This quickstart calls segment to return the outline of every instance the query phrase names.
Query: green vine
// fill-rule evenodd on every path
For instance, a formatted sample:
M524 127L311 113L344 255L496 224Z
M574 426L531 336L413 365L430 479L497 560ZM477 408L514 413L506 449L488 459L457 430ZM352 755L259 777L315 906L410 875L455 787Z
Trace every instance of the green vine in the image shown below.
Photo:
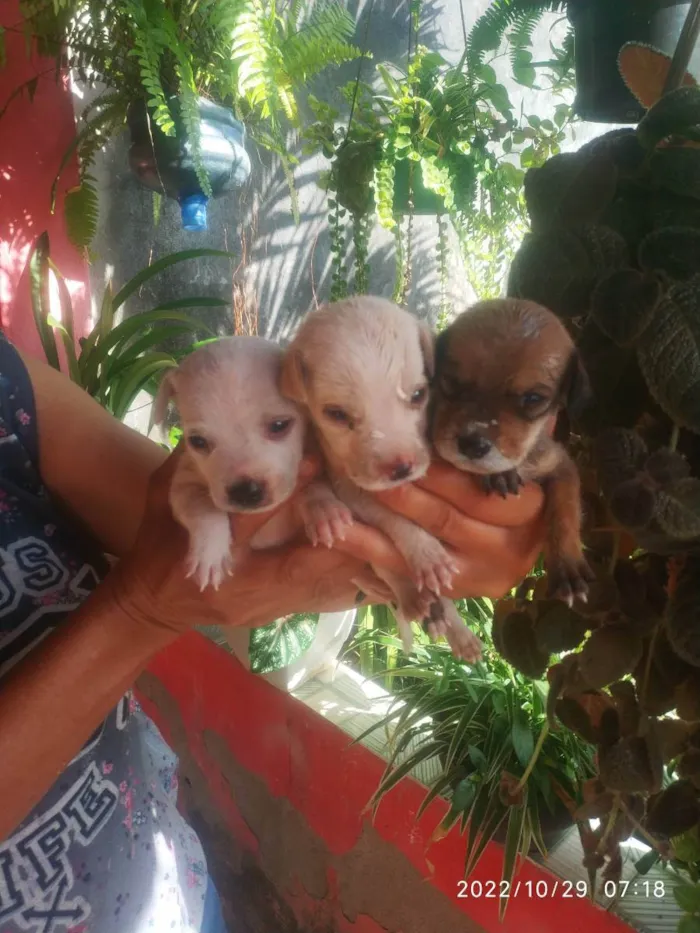
M354 294L366 294L369 290L369 281L370 273L369 258L370 217L366 214L356 213L352 216L353 224L354 263L355 265Z
M448 297L449 257L449 247L447 222L443 214L437 214L438 238L438 257L440 288L440 304L437 325L439 331L448 325L453 309Z
M395 258L395 281L392 299L395 303L399 303L402 292L405 273L405 255L404 240L402 228L402 218L398 215L395 219L394 230Z
M336 198L328 197L329 214L330 246L332 261L332 280L330 296L331 301L336 301L348 296L348 283L345 263L346 247L345 225L343 221L346 211L339 204Z

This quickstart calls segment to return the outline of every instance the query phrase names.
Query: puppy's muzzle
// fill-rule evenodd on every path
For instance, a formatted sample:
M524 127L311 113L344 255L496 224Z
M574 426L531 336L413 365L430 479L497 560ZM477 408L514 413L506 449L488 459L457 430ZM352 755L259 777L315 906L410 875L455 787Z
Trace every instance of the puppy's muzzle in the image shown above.
M231 505L243 509L252 509L257 508L264 504L267 496L267 485L263 482L259 482L251 478L245 478L229 486L226 491L228 500Z
M486 437L476 432L468 432L457 437L457 446L459 451L462 455L470 460L479 460L484 458L492 449L492 444Z

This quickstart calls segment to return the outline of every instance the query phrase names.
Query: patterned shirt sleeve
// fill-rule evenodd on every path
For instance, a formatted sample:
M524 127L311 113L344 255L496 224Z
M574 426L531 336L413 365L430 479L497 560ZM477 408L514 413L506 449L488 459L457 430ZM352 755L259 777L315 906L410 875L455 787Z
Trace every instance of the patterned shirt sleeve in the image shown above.
M38 440L36 424L34 395L30 378L26 368L16 349L4 336L0 334L0 415L2 436L15 435L20 442L35 469L38 469Z

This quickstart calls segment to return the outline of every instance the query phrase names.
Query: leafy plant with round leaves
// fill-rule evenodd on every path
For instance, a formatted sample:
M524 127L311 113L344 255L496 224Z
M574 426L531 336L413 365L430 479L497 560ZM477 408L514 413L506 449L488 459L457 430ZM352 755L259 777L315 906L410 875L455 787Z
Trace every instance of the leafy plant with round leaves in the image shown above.
M596 748L597 777L583 789L585 804L576 815L590 881L619 879L622 866L620 843L634 830L653 845L652 855L688 875L693 883L677 888L677 900L686 911L680 929L691 930L698 921L697 881L700 876L700 847L690 851L700 829L700 421L700 283L697 254L700 232L700 152L696 143L700 120L700 88L687 86L654 104L638 127L613 131L528 173L524 188L532 227L512 265L508 289L510 296L539 301L552 309L568 327L593 386L593 405L570 423L570 449L580 468L584 509L583 543L596 574L588 604L573 607L585 621L585 630L561 626L572 635L565 656L546 660L550 685L547 707L551 727L561 722ZM528 671L539 620L550 610L538 585L503 609L512 626L500 648L522 671Z

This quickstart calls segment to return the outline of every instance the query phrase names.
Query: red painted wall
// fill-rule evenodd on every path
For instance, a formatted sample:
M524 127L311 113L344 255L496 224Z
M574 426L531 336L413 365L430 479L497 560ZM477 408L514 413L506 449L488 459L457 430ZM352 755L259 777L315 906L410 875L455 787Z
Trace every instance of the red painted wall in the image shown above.
M243 821L216 764L208 754L202 734L210 730L222 737L239 764L262 779L273 797L285 796L334 855L349 852L358 842L367 817L362 813L384 770L385 763L363 746L349 746L349 736L301 703L245 671L231 656L202 636L192 632L156 658L149 671L160 680L177 705L187 734L188 744L233 835L244 849L255 852L256 841ZM464 862L464 841L456 831L426 851L430 835L447 810L444 800L435 801L417 825L414 818L426 791L416 782L407 779L385 798L373 826L377 834L403 852L417 870L489 933L591 933L630 933L630 928L616 917L580 899L562 896L561 880L555 893L556 878L528 860L518 877L522 893L510 903L503 926L498 922L498 899L459 899L457 895ZM379 933L381 927L366 917L350 923L331 892L333 928L338 933ZM489 845L473 878L485 883L501 878L502 849ZM314 905L310 897L294 896L290 904L302 927L313 915ZM144 708L168 734L167 724L153 704L144 701ZM332 877L327 880L330 892L338 889ZM538 880L540 893L549 896L534 897Z
M0 324L10 339L27 352L44 357L32 317L26 266L32 245L38 235L45 230L49 232L52 258L66 279L73 298L76 334L83 334L90 317L87 264L67 239L63 218L62 199L64 191L77 183L77 169L75 163L69 166L63 176L55 216L50 214L50 197L51 187L62 157L75 133L75 124L70 90L64 78L57 81L51 61L27 57L17 0L3 0L0 4L0 23L6 30L7 64L0 72L0 110L4 106L14 89L32 77L39 76L33 102L26 94L13 100L0 122Z

